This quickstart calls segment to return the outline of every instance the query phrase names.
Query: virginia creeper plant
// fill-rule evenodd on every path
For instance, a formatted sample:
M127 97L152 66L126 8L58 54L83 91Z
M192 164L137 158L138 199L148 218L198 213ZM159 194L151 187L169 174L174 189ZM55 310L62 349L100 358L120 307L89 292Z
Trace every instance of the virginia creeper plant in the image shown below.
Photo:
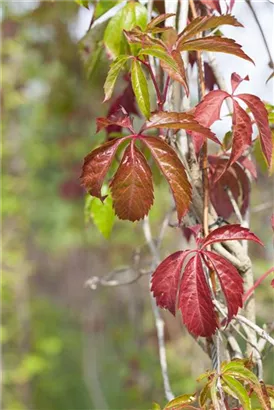
M100 21L104 21L104 29L96 50L86 62L90 74L102 52L106 52L110 65L104 86L105 102L108 106L108 116L96 119L97 131L106 130L106 141L91 152L84 159L81 182L89 194L86 205L87 214L91 212L96 225L107 237L113 223L113 209L118 218L135 222L143 219L144 234L153 257L151 283L156 326L160 319L158 307L168 310L173 316L180 310L182 320L188 331L201 345L211 358L213 368L197 379L204 384L195 394L187 394L174 398L171 391L166 370L162 367L166 396L169 402L164 409L270 409L274 388L263 382L262 354L267 345L274 345L271 335L257 325L254 298L254 290L274 269L267 271L254 285L252 267L247 251L247 240L263 246L259 238L248 229L246 216L250 201L250 181L257 176L253 153L255 144L271 174L273 167L273 135L269 123L272 107L266 105L258 96L240 92L242 81L250 81L248 76L243 78L232 69L230 85L223 88L213 53L227 53L254 64L252 60L234 40L223 36L221 29L226 24L244 30L241 22L231 14L235 1L230 0L225 8L218 0L183 0L172 5L167 1L160 4L149 1L147 7L136 1L128 1L119 4L99 1L89 9L93 16L89 31ZM177 219L174 229L180 229L186 237L194 236L197 248L179 250L161 261L159 254L159 240L157 247L151 236L148 215L154 200L153 180L155 164L167 182ZM222 140L218 139L211 129L212 125L221 118L221 107L227 103L232 124ZM196 91L189 84L189 69L197 65ZM122 93L114 95L117 78L122 77L126 85ZM246 344L245 352L239 347L238 336L243 338ZM208 141L215 145L215 155L208 153ZM198 89L199 101L194 105L192 96ZM237 217L238 223L229 223L230 216ZM136 117L142 118L142 125L136 126ZM94 278L90 280L95 288L99 279ZM78 1L83 6L90 8L86 1ZM219 351L222 343L225 357ZM165 358L160 356L162 366ZM161 407L154 402L154 408Z

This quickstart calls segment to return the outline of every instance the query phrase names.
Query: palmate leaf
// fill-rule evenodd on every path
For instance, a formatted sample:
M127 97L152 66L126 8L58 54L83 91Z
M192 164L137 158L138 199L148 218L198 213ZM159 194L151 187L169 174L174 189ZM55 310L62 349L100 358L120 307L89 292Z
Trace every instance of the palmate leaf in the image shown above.
M113 198L115 211L119 218L134 221L140 219L147 215L153 203L154 197L153 193L152 174L144 156L135 145L132 139L130 144L125 151L119 167L111 182L110 186Z
M132 64L131 75L132 86L136 99L138 105L141 111L146 118L150 118L150 98L148 88L147 81L140 64L137 60L133 60Z
M228 310L227 325L242 305L243 287L243 280L235 268L229 261L215 253L205 250L206 245L216 242L222 242L228 240L235 240L246 239L261 243L259 239L252 233L247 228L243 228L238 225L229 225L217 229L213 231L203 240L197 238L196 241L199 248L196 250L188 250L175 253L164 260L157 268L152 276L151 289L156 299L156 305L169 310L173 315L175 311L177 294L179 291L178 300L178 307L182 313L183 322L191 333L197 336L209 337L214 334L218 326L217 318L215 312L211 294L206 278L206 273L203 266L202 260L209 269L215 271L220 282L227 304ZM195 253L188 261L185 267L183 267L186 258L191 253ZM183 270L182 278L180 282L180 271Z
M143 145L149 149L157 165L161 170L173 193L179 221L181 220L188 210L191 199L191 187L188 181L184 167L174 150L166 143L159 138L142 135L133 134L126 137L114 139L98 147L85 157L82 174L81 175L82 184L91 195L97 197L102 201L106 198L101 193L101 187L116 153L121 144L130 139L131 143L126 149L117 171L110 185L113 199L113 205L117 216L121 219L127 219L133 221L143 218L148 212L153 202L153 195L152 176L150 168L144 156L135 145L135 141L139 140ZM106 126L107 120L105 119L100 119L99 125Z

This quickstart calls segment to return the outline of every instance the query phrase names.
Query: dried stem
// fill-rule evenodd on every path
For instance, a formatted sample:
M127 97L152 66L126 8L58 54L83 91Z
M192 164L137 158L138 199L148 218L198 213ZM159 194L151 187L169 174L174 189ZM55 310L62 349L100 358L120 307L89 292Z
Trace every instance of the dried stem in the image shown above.
M172 392L168 375L165 344L164 335L164 322L160 314L159 309L153 296L150 291L152 308L154 316L157 333L159 349L159 353L160 363L162 375L164 386L165 396L168 401L172 400L175 396ZM143 222L143 232L148 246L151 252L152 260L151 267L153 271L160 261L160 257L159 253L160 241L156 246L152 236L151 230L148 217L146 217ZM165 217L164 226L167 226Z

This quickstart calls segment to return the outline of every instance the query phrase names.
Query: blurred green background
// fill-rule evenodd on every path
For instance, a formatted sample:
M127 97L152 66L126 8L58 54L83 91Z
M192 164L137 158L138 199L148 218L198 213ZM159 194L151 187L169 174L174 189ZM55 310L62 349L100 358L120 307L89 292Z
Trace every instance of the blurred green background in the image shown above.
M164 400L155 328L150 306L148 277L144 276L133 285L111 288L100 287L95 291L85 287L85 282L93 275L102 276L122 266L132 266L136 250L141 249L141 268L149 269L150 257L144 241L140 223L116 222L109 240L104 239L92 223L86 223L84 216L85 195L78 181L83 157L104 138L104 132L95 136L95 117L106 113L107 107L102 105L103 93L102 89L108 65L104 55L91 78L87 78L79 51L75 29L79 21L79 7L73 2L36 2L20 8L18 3L3 3L2 28L2 68L3 198L2 202L3 224L2 314L3 378L3 410L23 410L149 409L153 400L164 404ZM206 356L181 325L180 318L175 319L164 311L168 360L172 387L175 394L192 393L196 388L195 378L210 365ZM251 214L252 228L266 243L266 249L250 246L257 277L270 266L273 257L270 221L271 209L267 208ZM153 232L157 235L160 223L169 207L170 199L166 184L158 183L156 190L156 201L151 213ZM260 324L270 321L273 315L271 290L268 279L258 291L258 320ZM272 201L272 187L267 177L260 173L251 198L254 207ZM180 248L183 240L181 233L168 228L161 256ZM271 369L274 357L269 354L266 366L266 381L273 384L274 378Z

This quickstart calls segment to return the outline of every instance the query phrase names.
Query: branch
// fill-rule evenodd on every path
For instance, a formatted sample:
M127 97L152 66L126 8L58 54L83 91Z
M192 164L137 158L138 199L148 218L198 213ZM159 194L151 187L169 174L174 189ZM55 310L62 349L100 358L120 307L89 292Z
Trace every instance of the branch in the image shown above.
M241 226L243 223L243 219L240 210L236 201L231 191L228 187L225 187L225 191L227 192L229 199L234 210L236 216Z
M165 396L168 401L172 400L175 396L172 392L168 375L166 353L164 335L164 322L160 314L159 309L153 296L151 292L150 292L152 308L155 320L159 349L159 353L160 363L162 375L164 386ZM154 271L155 267L159 264L160 260L159 250L160 244L160 240L156 246L153 240L150 226L148 217L146 217L143 222L143 231L147 244L150 249L153 259L151 265L152 270ZM168 225L165 218L164 222L165 226L169 226Z
M125 268L123 269L119 269L112 272L108 275L106 277L100 278L98 276L94 276L88 279L85 283L85 287L89 287L93 290L96 290L98 286L99 285L107 287L112 287L128 285L138 281L139 278L146 275L151 274L151 271L141 270L139 270L135 276L131 279L125 281L121 281L113 279L111 279L113 276L127 272L128 272L132 269L129 268Z
M265 330L261 328L257 325L245 317L241 315L238 315L234 318L242 324L243 323L245 324L256 332L260 337L264 339L273 346L274 346L274 340Z

